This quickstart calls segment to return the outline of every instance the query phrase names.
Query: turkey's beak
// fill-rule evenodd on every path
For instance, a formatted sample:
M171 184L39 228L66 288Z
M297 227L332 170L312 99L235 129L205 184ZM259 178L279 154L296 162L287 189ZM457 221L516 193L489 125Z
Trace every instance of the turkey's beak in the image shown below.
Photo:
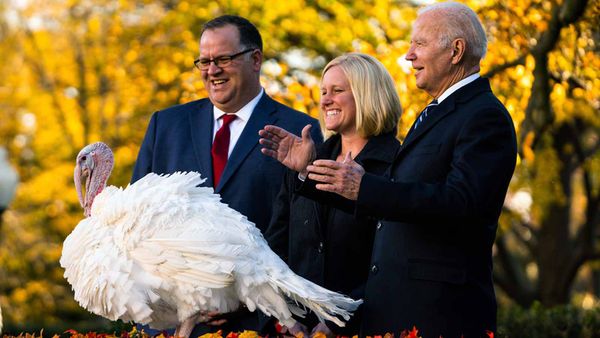
M82 174L79 164L78 163L75 167L74 174L74 181L78 197L79 202L82 207L84 207L84 200L82 192L81 176Z
M90 214L90 209L89 202L87 199L89 193L86 189L90 187L91 171L89 165L84 161L78 161L75 167L74 173L74 177L75 185L78 197L80 204L84 210L84 214L87 218ZM82 186L82 181L85 181L86 192L84 197Z

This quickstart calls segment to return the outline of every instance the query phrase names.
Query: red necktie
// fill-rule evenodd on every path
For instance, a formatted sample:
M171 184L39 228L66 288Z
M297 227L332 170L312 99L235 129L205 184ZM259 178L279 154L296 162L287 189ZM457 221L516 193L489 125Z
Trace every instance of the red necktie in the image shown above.
M226 114L222 116L223 120L223 124L216 134L212 147L211 152L213 163L213 175L214 187L217 187L228 159L228 154L230 139L230 132L229 125L237 116L233 114Z

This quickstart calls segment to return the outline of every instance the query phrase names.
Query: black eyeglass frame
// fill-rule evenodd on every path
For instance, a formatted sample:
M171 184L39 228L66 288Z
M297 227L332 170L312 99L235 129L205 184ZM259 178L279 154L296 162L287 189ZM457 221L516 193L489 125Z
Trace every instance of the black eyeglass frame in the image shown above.
M202 71L208 70L212 61L217 67L222 68L226 67L237 57L249 52L252 52L256 50L256 48L249 48L238 53L230 55L225 55L214 58L208 59L201 59L199 58L194 60L194 66L198 69ZM207 65L201 65L204 61ZM223 65L222 63L226 63Z

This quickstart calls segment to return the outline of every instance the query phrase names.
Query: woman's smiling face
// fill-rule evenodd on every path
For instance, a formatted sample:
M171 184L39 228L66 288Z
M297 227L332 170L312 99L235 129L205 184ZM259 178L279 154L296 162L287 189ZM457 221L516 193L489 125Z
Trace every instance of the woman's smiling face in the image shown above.
M321 89L321 100L320 105L326 129L333 131L342 135L356 133L356 105L349 81L341 68L337 66L333 66L326 71L322 78Z

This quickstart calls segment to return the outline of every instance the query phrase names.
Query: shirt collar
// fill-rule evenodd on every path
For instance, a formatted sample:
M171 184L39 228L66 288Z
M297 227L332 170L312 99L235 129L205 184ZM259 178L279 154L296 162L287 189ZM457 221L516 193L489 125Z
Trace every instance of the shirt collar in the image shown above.
M450 87L440 95L437 99L438 104L440 104L443 100L462 87L474 81L480 77L480 73L475 73L459 81Z
M261 86L261 89L258 95L250 101L244 106L235 113L238 119L240 119L244 121L248 121L251 115L261 98L265 90ZM221 110L213 105L213 113L214 121L216 121L224 115L227 114Z

